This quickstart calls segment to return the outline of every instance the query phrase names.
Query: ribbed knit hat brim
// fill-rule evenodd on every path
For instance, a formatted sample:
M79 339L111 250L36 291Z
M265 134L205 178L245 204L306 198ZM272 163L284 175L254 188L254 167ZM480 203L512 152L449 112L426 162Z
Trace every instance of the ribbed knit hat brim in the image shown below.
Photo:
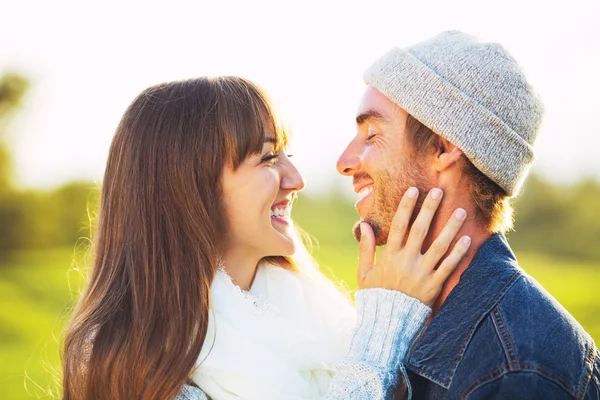
M520 188L534 159L533 147L523 137L492 111L449 81L404 49L394 48L374 63L364 74L364 80L433 131L457 146L477 168L506 191L509 196L515 195Z

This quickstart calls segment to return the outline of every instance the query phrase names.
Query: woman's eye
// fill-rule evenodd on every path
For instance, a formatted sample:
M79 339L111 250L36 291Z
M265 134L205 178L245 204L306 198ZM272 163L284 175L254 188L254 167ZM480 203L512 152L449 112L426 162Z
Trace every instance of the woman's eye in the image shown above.
M273 153L269 153L267 154L261 158L261 163L264 163L273 162L277 161L278 155L278 154Z
M369 134L367 137L367 141L372 141L376 136L376 134Z

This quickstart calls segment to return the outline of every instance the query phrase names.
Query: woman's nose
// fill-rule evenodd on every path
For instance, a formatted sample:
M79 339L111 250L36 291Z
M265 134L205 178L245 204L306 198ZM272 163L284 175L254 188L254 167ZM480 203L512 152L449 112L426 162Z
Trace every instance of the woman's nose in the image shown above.
M296 167L286 155L287 161L286 159L287 164L282 178L281 184L281 188L286 190L301 191L305 186L305 182L302 176Z

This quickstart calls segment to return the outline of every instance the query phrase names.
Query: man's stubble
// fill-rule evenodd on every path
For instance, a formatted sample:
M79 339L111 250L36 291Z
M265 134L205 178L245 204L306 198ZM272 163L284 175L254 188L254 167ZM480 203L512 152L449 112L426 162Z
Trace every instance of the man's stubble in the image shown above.
M419 191L419 196L410 222L411 226L419 211L429 190L423 164L417 157L413 156L396 171L385 170L369 176L374 180L373 204L372 208L365 218L355 224L353 230L354 236L357 241L360 241L360 222L367 222L372 227L375 237L377 246L382 246L386 244L390 229L391 223L402 198L405 192L411 187L416 187Z

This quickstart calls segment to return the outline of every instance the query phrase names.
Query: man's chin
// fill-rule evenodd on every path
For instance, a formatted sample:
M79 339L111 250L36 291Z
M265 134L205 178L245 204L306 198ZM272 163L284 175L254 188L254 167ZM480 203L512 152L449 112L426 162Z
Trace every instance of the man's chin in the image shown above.
M379 235L375 235L376 241L376 246L384 246L387 244L387 240L388 236L389 235L380 233Z
M360 228L360 222L362 221L358 221L354 226L353 229L353 233L354 237L357 242L360 242L361 235Z
M382 229L381 225L371 219L367 218L367 219L359 221L354 225L353 232L356 241L360 242L361 235L360 228L360 223L364 222L368 223L371 227L375 236L377 246L384 246L387 242L388 232L386 232Z

